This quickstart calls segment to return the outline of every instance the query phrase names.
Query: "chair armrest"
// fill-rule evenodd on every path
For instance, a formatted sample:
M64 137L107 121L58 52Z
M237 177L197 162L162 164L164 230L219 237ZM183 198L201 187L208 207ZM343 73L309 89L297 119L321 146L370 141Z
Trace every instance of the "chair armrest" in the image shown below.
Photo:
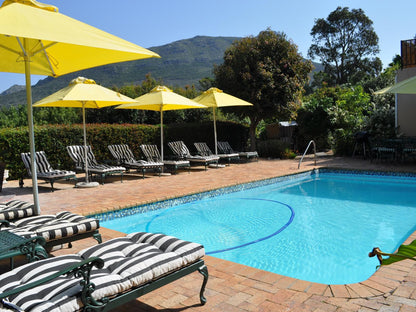
M20 286L6 292L0 293L0 299L4 299L8 297L28 290L35 287L39 286L52 280L60 276L66 275L69 276L73 276L76 278L81 278L80 283L82 290L80 296L86 310L90 307L102 307L106 304L108 300L104 297L100 302L93 299L91 295L95 288L94 284L90 282L90 276L91 270L94 266L101 269L104 265L104 261L97 257L93 257L73 265L65 269L51 275L43 278L37 281L29 283L25 285Z
M10 223L9 221L5 220L0 220L0 231L3 230L2 227L9 227Z
M43 246L45 246L46 242L45 238L38 236L27 238L22 237L9 232L4 231L2 234L7 236L3 239L9 240L10 244L2 244L0 251L0 259L4 259L16 256L17 255L25 255L29 262L48 258L48 255Z

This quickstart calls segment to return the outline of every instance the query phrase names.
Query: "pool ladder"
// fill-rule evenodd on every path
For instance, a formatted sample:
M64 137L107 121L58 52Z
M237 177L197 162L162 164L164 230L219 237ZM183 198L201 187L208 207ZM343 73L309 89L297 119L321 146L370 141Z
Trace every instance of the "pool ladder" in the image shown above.
M299 169L304 157L309 149L310 145L313 144L314 156L314 163L316 167L316 145L314 140L311 140L308 145L307 148L306 148L304 153L300 160L298 165L298 169Z

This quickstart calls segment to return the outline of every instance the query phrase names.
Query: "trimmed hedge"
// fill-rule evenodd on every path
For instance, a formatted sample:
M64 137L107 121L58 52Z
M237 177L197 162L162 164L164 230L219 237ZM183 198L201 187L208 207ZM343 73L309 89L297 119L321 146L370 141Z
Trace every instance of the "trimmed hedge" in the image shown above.
M98 162L112 163L114 161L106 146L112 144L128 144L137 158L141 159L139 144L160 144L160 126L127 124L87 124L87 142L91 145ZM34 130L36 151L45 151L49 161L53 168L70 170L74 168L74 164L67 153L66 146L73 145L83 145L83 124L74 125L57 125L35 126ZM20 153L29 151L28 128L0 128L0 162L5 162L11 179L16 179L28 175L21 159ZM193 142L206 142L213 149L213 130L212 121L202 123L170 125L164 125L165 143L165 154L169 157L170 150L166 145L168 141L184 140L192 152ZM217 122L218 140L228 140L236 150L248 140L248 128L242 125L230 122Z

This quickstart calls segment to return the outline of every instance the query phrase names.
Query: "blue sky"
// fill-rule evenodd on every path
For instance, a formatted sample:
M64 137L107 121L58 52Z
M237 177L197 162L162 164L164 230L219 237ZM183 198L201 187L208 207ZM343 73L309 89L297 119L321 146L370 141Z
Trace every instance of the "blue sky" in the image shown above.
M400 40L411 39L416 35L416 20L414 15L416 11L416 0L402 0L398 1L386 0L299 0L295 1L277 0L171 0L148 1L144 0L121 0L117 1L103 0L44 0L45 3L56 5L61 13L106 31L146 48L167 44L174 41L191 38L198 35L213 36L234 36L238 37L255 36L261 31L269 27L275 31L282 31L298 46L301 54L307 58L307 51L311 43L310 33L316 18L325 18L338 6L353 8L362 8L367 16L374 22L373 26L379 38L380 56L384 67L390 62L395 54L400 54ZM24 74L0 73L0 93L15 84L24 85ZM35 75L32 79L33 84L44 77Z

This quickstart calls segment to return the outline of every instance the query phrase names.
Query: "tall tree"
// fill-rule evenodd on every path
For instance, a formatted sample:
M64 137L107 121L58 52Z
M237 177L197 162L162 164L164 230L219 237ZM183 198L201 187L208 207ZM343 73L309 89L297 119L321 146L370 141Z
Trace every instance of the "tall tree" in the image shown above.
M382 67L381 60L377 57L373 57L379 52L378 41L378 37L373 28L373 22L367 17L362 9L351 9L338 7L335 11L331 12L326 19L320 18L316 20L311 32L313 39L313 43L309 49L308 54L313 60L317 57L324 66L324 70L327 75L325 81L333 85L338 84L350 83L354 84L361 80L366 76L374 77L381 71Z
M217 87L228 93L252 103L254 107L232 107L232 112L243 118L248 117L250 121L250 137L251 149L255 150L255 135L257 126L261 120L270 118L285 119L290 117L293 112L293 106L297 101L303 90L304 85L308 79L308 75L312 69L312 63L303 59L299 53L296 45L287 39L285 34L268 29L259 33L258 37L247 37L235 42L225 51L223 64L214 67L214 73Z

